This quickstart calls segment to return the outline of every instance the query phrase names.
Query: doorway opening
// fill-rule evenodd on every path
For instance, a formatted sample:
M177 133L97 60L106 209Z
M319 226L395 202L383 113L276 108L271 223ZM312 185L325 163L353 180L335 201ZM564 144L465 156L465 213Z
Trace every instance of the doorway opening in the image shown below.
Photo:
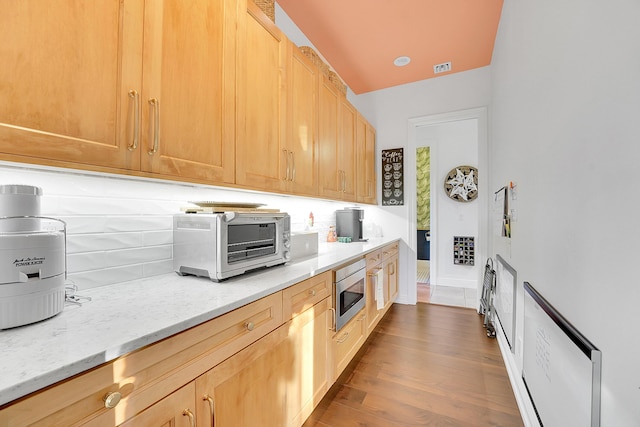
M414 173L415 191L407 188L405 201L408 205L408 243L412 259L408 259L409 276L408 291L408 298L414 296L418 302L418 285L429 284L428 293L430 302L478 308L482 280L481 261L489 251L487 199L489 193L488 170L487 115L486 108L473 109L418 118L409 120L408 151L417 155L408 157L407 171ZM443 181L453 167L469 164L479 170L478 191L479 197L472 202L465 204L452 200L444 190ZM454 265L453 253L454 236L474 236L476 244L475 249L476 267ZM426 201L423 195L419 195L418 186L426 187L425 174L418 166L428 148L429 160L428 184L429 192L428 226L418 218L424 216L424 205ZM425 270L423 260L428 262L428 278L424 278Z
M417 245L416 249L417 259L416 263L417 299L418 302L430 302L431 295L430 278L430 262L431 258L430 235L431 185L431 169L430 160L431 150L429 146L416 148L416 239Z

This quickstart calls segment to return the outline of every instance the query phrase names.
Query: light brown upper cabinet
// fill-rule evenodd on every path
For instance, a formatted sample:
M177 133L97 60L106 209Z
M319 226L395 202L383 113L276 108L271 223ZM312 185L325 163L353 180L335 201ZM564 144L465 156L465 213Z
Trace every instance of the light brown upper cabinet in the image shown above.
M287 144L286 149L289 157L286 166L284 175L289 183L289 190L295 194L308 195L318 195L318 89L319 69L290 41L287 59L288 72L287 85Z
M136 142L131 125L134 119L135 99L129 97L129 91L140 91L142 68L141 52L143 3L139 1L113 1L91 2L76 0L45 2L38 0L2 0L0 4L0 37L2 41L0 75L0 151L5 159L32 162L36 159L80 163L121 168L140 168L139 153L126 149Z
M356 201L356 159L355 155L356 143L356 110L334 86L327 77L323 75L319 87L319 128L320 140L319 144L320 160L319 166L320 174L320 195L331 199Z
M283 191L286 187L286 174L291 170L289 153L285 143L286 131L286 116L285 65L287 45L285 36L263 13L251 0L240 0L238 14L237 81L237 108L236 181L240 186L278 192Z
M357 201L361 203L373 204L377 203L376 175L375 164L375 130L360 113L358 113L356 124L357 152Z
M140 156L143 171L216 183L234 183L235 143L233 112L235 108L235 0L201 0L185 2L181 0L145 1L142 90L139 104L142 111Z
M88 2L80 0L61 0L54 2L1 0L0 32L3 42L0 78L0 150L4 159L98 170L124 169L221 183L234 182L234 117L227 112L235 109L235 0L204 0L185 2L177 0L152 1L134 0Z

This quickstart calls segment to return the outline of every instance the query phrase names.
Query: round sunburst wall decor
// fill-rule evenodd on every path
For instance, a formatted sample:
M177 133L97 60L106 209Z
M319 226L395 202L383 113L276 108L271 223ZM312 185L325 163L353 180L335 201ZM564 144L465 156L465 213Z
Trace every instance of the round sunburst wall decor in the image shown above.
M461 202L468 202L477 198L478 194L478 173L476 168L471 166L457 166L450 171L445 178L444 183L444 188L447 195L452 199Z

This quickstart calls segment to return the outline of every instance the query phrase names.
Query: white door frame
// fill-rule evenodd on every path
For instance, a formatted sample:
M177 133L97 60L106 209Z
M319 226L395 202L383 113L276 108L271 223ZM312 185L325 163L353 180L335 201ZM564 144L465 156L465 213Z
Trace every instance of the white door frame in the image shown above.
M405 171L407 175L405 183L409 188L405 189L406 202L408 206L408 245L414 256L408 258L408 279L414 278L408 282L408 302L415 304L417 297L416 269L417 265L417 246L416 225L417 217L416 198L417 194L416 177L416 170L417 128L421 126L432 125L464 120L478 119L478 188L479 196L476 200L479 204L478 225L478 240L476 244L476 263L483 263L490 249L489 242L488 200L490 199L489 193L488 116L486 106L465 110L413 118L408 120L408 152L405 158L407 162ZM437 225L437 197L435 197L439 182L432 176L431 185L431 222ZM476 306L477 308L481 293L483 269L479 268L477 296ZM431 278L437 278L437 267L435 262L430 262ZM437 248L438 233L431 233L431 248ZM431 160L437 162L437 143L431 147ZM438 256L437 251L431 251L433 260Z

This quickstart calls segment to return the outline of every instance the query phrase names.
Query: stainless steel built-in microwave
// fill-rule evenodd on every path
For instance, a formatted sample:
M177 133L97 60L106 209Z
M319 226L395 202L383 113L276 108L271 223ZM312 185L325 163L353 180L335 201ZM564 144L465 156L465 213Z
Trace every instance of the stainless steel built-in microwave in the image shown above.
M207 277L215 282L261 268L283 264L290 260L290 216L285 213L236 212L213 214L180 214L174 216L174 237L173 258L174 270L181 275L193 275Z

